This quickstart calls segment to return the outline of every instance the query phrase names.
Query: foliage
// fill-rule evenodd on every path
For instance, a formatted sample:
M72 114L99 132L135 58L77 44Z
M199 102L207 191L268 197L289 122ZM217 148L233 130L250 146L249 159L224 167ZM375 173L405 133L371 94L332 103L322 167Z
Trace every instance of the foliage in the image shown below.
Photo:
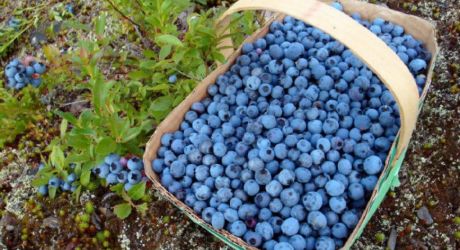
M164 117L192 91L197 82L203 79L217 64L226 60L219 51L220 37L214 26L216 18L221 10L209 10L205 12L193 13L193 4L188 0L135 0L107 0L113 11L127 22L130 35L128 39L132 42L141 44L141 56L131 51L113 49L114 41L120 36L111 29L107 29L109 13L102 13L93 21L92 26L78 22L69 15L59 15L62 5L52 9L51 18L62 23L63 29L70 29L91 33L92 40L79 40L77 49L64 54L57 48L52 46L45 46L43 51L48 63L49 70L44 77L44 86L41 90L52 91L59 87L69 93L78 92L79 98L88 103L79 113L66 112L59 107L53 106L53 113L62 119L60 127L60 136L54 139L46 149L51 153L44 167L38 174L34 182L35 186L44 185L54 176L64 178L71 173L75 173L77 177L75 197L78 197L82 191L95 189L100 185L107 186L106 182L92 175L92 169L103 161L109 153L142 155L142 148L155 127ZM120 218L126 218L134 209L141 213L146 212L148 197L144 181L126 192L121 185L112 186L111 190L122 198L123 202L113 209ZM32 109L40 111L41 107L33 107L38 101L26 96L29 90L24 90L22 100L11 97L5 102L0 104L0 120L7 112L8 108L2 109L2 104L22 108L13 115L30 114ZM240 31L230 35L237 41L244 39L241 31L251 33L257 26L252 15L236 15L231 29ZM125 77L115 79L112 73L123 70ZM177 75L178 81L170 84L167 78L171 75ZM13 116L9 120L12 128L21 124L12 122ZM50 190L50 197L56 196L56 190ZM106 61L111 61L109 68Z
M40 13L44 10L47 5L45 4L38 4L40 5L31 6L23 8L18 9L13 12L6 23L0 24L0 57L4 55L7 51L10 46L16 41L27 31L34 25L36 25L39 19ZM10 20L14 20L18 23L16 25L12 25L8 23Z
M0 88L0 148L2 148L5 143L10 143L14 141L17 135L21 134L27 129L29 125L41 119L42 115L39 111L41 104L38 97L38 90L29 86L21 91L23 92L14 95L13 90L7 90L3 88ZM3 81L0 80L0 84L3 85Z

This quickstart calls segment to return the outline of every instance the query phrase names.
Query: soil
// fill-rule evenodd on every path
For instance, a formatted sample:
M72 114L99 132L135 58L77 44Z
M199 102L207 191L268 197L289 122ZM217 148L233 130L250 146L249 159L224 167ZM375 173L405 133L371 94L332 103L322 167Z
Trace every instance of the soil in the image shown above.
M390 192L366 228L362 236L354 245L353 249L460 249L460 239L455 239L454 233L460 231L460 226L453 223L453 218L460 215L460 128L458 124L460 117L459 95L460 91L460 2L456 0L442 0L404 1L388 0L377 4L387 4L390 8L417 15L436 23L440 51L435 70L435 76L400 173L401 185ZM0 239L0 249L74 249L78 246L82 249L206 249L220 249L228 247L189 219L180 211L158 195L155 191L151 191L149 207L146 217L135 213L123 221L116 218L110 209L119 199L107 189L101 188L91 193L84 193L78 202L65 194L52 201L34 196L36 190L30 184L40 160L39 154L59 131L59 121L52 115L44 114L44 118L20 138L0 152ZM63 91L58 89L45 95L44 105L48 106L47 110L59 105L64 105L63 110L77 113L86 105L78 103L80 93ZM84 23L89 23L88 16L94 16L102 7L89 1L80 1L75 7L76 12L85 13L78 18ZM94 204L95 209L87 228L80 228L80 218L88 202ZM418 217L417 210L426 207L434 222L429 224ZM64 49L73 45L62 36L48 42ZM8 58L25 52L23 47L13 46ZM24 7L29 1L14 1L8 6L12 9ZM98 232L109 231L109 236L101 240L97 238ZM7 16L8 8L0 10L0 16ZM138 44L127 44L134 50L138 50ZM0 64L2 68L7 58L2 58ZM126 44L121 36L118 44ZM49 1L51 6L59 1ZM78 38L80 34L68 34ZM212 4L222 4L219 0Z

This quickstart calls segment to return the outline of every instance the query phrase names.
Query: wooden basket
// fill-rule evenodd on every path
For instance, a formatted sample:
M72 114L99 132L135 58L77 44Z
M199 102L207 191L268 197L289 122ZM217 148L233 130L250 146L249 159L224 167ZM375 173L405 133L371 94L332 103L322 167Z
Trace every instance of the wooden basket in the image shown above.
M418 114L430 85L435 61L438 51L435 35L435 29L432 24L418 17L409 15L383 7L354 0L341 0L345 14L328 5L332 1L302 0L240 0L228 9L218 21L218 26L221 30L225 31L230 15L236 12L247 10L265 10L279 13L262 28L247 38L244 42L253 42L267 34L271 21L283 18L286 15L292 16L325 32L346 46L374 72L391 92L399 107L400 111L401 127L398 135L390 150L385 166L374 191L357 225L345 243L343 249L349 249L355 240L359 238L365 226L381 203L390 187L399 181L397 176L413 131L415 127ZM207 95L207 87L215 82L217 77L229 70L241 52L241 45L238 50L226 49L222 53L228 58L226 63L220 66L205 78L158 126L147 144L143 159L146 173L153 183L153 187L163 196L181 210L196 223L235 249L257 249L248 245L241 239L224 230L217 230L203 220L189 207L170 193L161 185L159 176L152 169L152 162L156 157L157 151L160 146L160 139L164 133L176 131L193 103L204 99ZM404 27L406 32L422 42L432 55L427 76L427 81L420 98L415 81L405 64L398 57L382 40L355 21L346 14L359 13L363 19L372 20L379 17ZM221 45L232 45L232 41L226 38Z

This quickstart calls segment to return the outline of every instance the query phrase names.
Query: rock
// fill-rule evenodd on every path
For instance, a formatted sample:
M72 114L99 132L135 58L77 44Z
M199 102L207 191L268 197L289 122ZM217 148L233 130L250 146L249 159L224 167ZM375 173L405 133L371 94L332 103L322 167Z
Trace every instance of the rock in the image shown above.
M98 217L97 213L92 213L91 217L91 221L93 225L94 224L97 230L102 230L101 220L99 216Z
M433 223L433 219L429 211L426 206L422 206L417 212L417 217L421 220L427 225L431 225Z
M387 244L387 249L393 250L397 249L396 248L397 232L395 228L393 227L392 227L389 238Z
M54 229L56 229L60 227L60 225L59 220L55 217L51 216L46 218L43 220L43 225L44 227L48 227Z

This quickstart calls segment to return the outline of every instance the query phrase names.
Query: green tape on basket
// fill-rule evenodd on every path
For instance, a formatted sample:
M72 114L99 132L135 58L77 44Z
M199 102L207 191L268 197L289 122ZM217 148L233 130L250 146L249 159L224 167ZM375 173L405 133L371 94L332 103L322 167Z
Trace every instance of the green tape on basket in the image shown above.
M394 166L387 171L384 176L379 186L378 187L378 191L375 198L372 202L368 211L353 241L359 239L367 224L373 215L380 206L386 196L386 194L389 190L389 189L394 187L395 185L399 183L398 173L399 173L402 164L406 153L407 149L403 152L400 158L394 163L394 157L396 153L396 149L393 149L390 155L389 164Z

